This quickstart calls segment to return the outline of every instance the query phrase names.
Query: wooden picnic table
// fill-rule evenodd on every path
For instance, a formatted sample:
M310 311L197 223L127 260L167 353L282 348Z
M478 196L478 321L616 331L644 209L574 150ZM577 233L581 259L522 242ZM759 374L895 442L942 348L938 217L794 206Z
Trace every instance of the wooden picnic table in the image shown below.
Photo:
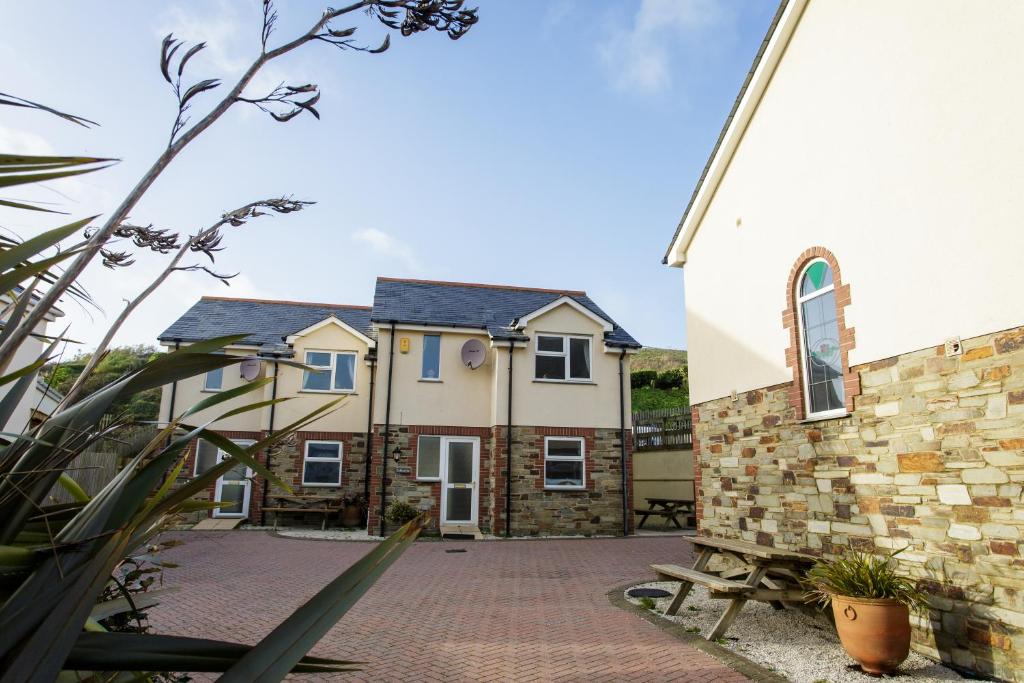
M701 537L684 538L700 550L692 569L688 569L677 565L650 565L661 580L678 581L679 586L665 611L666 615L676 615L695 583L707 587L712 598L728 600L729 604L708 636L708 641L722 638L748 599L769 602L777 609L804 604L808 593L800 583L801 575L817 560L813 556L732 539ZM741 566L716 572L706 569L714 555L721 555L739 560Z
M277 528L279 513L299 513L317 512L323 514L322 530L326 528L326 523L331 513L340 513L342 506L342 496L334 494L312 494L290 495L279 494L269 496L274 500L280 501L278 505L264 508L266 512L274 512L274 528Z
M695 504L693 500L647 497L648 509L636 508L635 514L643 515L637 527L642 529L649 516L660 516L664 518L664 528L668 528L670 523L674 523L677 528L683 528L678 519L678 515L685 513L693 513Z

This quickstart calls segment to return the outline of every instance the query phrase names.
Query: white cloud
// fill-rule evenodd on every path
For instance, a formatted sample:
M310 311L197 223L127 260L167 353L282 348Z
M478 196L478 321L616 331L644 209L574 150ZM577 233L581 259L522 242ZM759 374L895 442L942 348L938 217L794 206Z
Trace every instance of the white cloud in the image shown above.
M728 16L729 10L723 3L715 0L643 0L628 29L615 28L599 47L599 54L616 88L651 93L663 91L672 86L672 52L680 45L697 42L702 31L721 22Z
M171 5L160 17L156 34L161 38L169 33L191 45L200 42L206 42L206 48L195 58L195 62L204 61L217 72L202 76L222 78L239 75L250 63L258 48L258 26L253 26L239 13L237 5L223 0L217 2L186 7L181 4Z
M404 266L406 270L415 273L423 272L420 264L410 248L387 233L374 228L366 228L353 233L352 238L355 242L367 246L372 252L397 262Z

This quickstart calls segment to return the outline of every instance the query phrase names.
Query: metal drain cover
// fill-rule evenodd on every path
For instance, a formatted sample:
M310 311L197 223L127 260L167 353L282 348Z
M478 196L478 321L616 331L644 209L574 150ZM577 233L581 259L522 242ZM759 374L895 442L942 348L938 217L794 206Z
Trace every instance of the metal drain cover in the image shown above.
M445 553L463 553L468 552L463 548L456 548L454 549L447 549L446 548Z
M671 595L669 592L662 589L646 588L636 588L629 590L627 594L631 597L638 598L644 597L653 598L660 598L667 597Z

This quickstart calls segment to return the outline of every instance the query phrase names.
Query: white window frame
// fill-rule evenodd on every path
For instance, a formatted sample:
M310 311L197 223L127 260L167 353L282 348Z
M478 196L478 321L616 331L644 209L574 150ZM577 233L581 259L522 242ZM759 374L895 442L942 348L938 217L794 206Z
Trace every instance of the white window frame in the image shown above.
M594 346L592 337L587 335L579 335L555 333L545 333L537 332L535 336L535 356L564 357L564 379L554 379L537 377L536 359L534 362L534 381L556 383L581 383L585 384L594 383ZM573 339L585 340L588 345L589 366L590 374L588 378L572 378L570 371L570 342ZM563 352L541 351L539 342L541 337L559 338L563 340Z
M300 392L331 394L355 394L358 381L358 353L354 351L342 351L310 348L303 351L303 363L309 367L320 368L329 368L329 389L314 389L305 387L306 374L308 371L304 370L300 386ZM339 355L353 356L353 380L352 389L335 389L335 377L337 369L337 359ZM325 353L330 355L330 366L312 365L305 360L310 353Z
M438 382L442 381L442 365L441 354L442 335L438 333L427 333L429 334L424 334L421 343L422 347L421 352L421 371L420 380L430 382ZM423 376L423 361L426 348L425 339L429 336L436 336L438 339L438 357L437 362L438 372L436 378Z
M221 449L212 442L200 437L197 438L194 456L193 471L193 476L198 476L203 473L198 471L199 457L199 446L200 442L204 442L217 449L217 452L214 453L214 466L218 465L219 455Z
M204 376L204 382L202 391L215 393L223 390L224 380L224 367L223 367L207 372ZM211 372L220 372L220 382L218 387L211 387L209 384Z
M337 487L341 485L342 480L344 443L339 441L317 440L305 440L304 445L302 476L302 487ZM337 483L323 482L315 482L311 483L306 481L306 462L323 462L338 463L338 479ZM338 446L338 458L311 457L309 455L309 446L312 444L326 444Z
M420 434L417 438L416 465L416 480L426 482L437 482L441 481L442 472L441 468L444 458L443 450L445 445L445 437L440 435ZM419 467L419 459L421 451L420 443L423 438L434 438L438 439L438 475L435 477L426 477L420 476Z
M834 270L827 260L819 257L811 260L802 268L795 282L794 289L798 330L798 350L801 364L800 369L805 416L805 420L818 420L844 416L848 414L845 406L831 410L815 412L811 412L811 397L809 385L809 377L808 360L806 356L806 333L802 310L803 303L819 297L835 290L835 274ZM813 265L820 262L825 263L833 273L833 283L802 297L800 292L807 270ZM845 404L845 394L846 388L844 384L843 389L844 394L843 399ZM836 313L838 321L838 304ZM840 364L842 365L841 355Z
M586 490L587 484L585 454L586 446L584 437L557 436L544 436L544 468L542 474L544 479L543 484L543 488L547 490L564 490L577 491ZM546 465L548 460L566 462L564 461L581 462L581 485L577 486L573 485L551 485L547 484L547 475ZM580 445L580 455L577 457L553 456L549 455L549 444L551 440L566 441L577 441Z

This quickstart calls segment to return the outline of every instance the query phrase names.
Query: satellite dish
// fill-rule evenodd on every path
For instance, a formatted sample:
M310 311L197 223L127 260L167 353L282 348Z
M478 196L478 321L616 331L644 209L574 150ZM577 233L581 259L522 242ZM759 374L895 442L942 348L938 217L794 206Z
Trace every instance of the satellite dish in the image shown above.
M473 338L465 342L461 348L461 357L462 363L471 369L475 369L481 366L486 360L486 350L484 344L478 339Z
M240 374L243 379L250 382L260 376L262 368L262 364L259 358L247 358L240 363Z

